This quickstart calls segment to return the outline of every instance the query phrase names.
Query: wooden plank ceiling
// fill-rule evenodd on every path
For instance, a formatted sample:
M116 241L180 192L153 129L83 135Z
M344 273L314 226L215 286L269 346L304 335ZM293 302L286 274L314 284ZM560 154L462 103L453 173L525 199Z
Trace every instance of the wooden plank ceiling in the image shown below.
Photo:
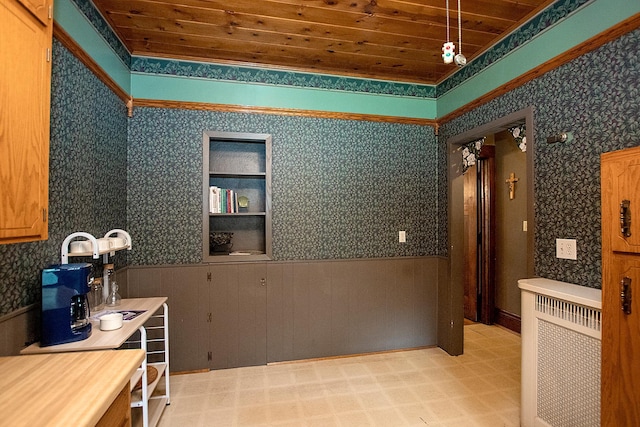
M457 70L455 65L442 63L441 46L446 41L446 0L104 0L93 0L94 4L133 55L192 60L231 65L258 66L266 68L428 84L437 84ZM471 60L550 4L554 0L461 0L462 53ZM449 0L451 42L458 44L457 0Z

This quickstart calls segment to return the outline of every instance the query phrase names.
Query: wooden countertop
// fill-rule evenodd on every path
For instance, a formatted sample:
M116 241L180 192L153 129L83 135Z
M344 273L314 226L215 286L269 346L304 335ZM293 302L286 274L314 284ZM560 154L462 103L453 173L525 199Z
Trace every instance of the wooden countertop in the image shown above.
M146 310L144 313L130 321L124 321L121 329L110 331L101 331L99 327L99 322L91 317L92 331L91 336L84 340L64 344L42 347L41 348L39 343L35 343L24 349L19 353L26 354L64 352L115 349L119 347L141 326L167 301L167 297L155 297L151 298L122 299L121 305L111 308L106 308L106 310Z
M45 354L5 357L0 358L0 426L16 427L21 426L95 426L142 362L145 355L143 350L117 350Z

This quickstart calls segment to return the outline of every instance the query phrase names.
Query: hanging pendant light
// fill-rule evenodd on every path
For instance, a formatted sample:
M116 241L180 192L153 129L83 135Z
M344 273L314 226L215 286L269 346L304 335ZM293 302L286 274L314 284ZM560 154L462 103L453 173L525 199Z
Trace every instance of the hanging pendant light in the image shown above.
M450 31L449 8L449 0L446 0L446 26L447 36L446 41L443 45L442 50L442 57L445 64L449 64L453 62L455 53L455 47L454 43L450 41Z
M461 29L461 19L460 0L458 0L458 35L459 53L454 57L455 62L459 67L463 67L466 65L467 61L466 57L462 53Z

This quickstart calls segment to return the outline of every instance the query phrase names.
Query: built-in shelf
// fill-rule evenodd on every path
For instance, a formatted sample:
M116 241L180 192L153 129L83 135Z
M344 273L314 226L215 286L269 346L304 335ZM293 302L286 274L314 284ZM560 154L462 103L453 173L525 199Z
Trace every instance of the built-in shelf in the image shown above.
M225 262L265 260L271 259L271 135L265 134L237 133L206 131L203 136L203 262ZM212 245L210 239L211 233L225 233L231 236L231 243ZM217 203L222 192L231 203ZM233 256L233 252L248 253L252 255ZM240 204L241 199L249 200L247 205ZM214 194L210 192L211 187L216 187Z
M216 216L226 216L230 217L237 216L266 216L266 212L241 212L237 213L210 213L209 215L213 217Z
M266 173L250 173L228 172L218 172L210 171L209 174L212 177L218 177L241 178L250 178L263 179L266 177Z

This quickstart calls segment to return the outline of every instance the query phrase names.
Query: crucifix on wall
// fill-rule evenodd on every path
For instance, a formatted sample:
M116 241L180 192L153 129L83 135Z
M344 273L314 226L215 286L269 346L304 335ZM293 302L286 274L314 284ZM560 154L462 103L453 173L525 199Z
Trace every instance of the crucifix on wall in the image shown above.
M520 180L519 179L515 177L515 173L511 172L508 179L505 181L509 186L509 199L512 200L515 198L515 183Z

